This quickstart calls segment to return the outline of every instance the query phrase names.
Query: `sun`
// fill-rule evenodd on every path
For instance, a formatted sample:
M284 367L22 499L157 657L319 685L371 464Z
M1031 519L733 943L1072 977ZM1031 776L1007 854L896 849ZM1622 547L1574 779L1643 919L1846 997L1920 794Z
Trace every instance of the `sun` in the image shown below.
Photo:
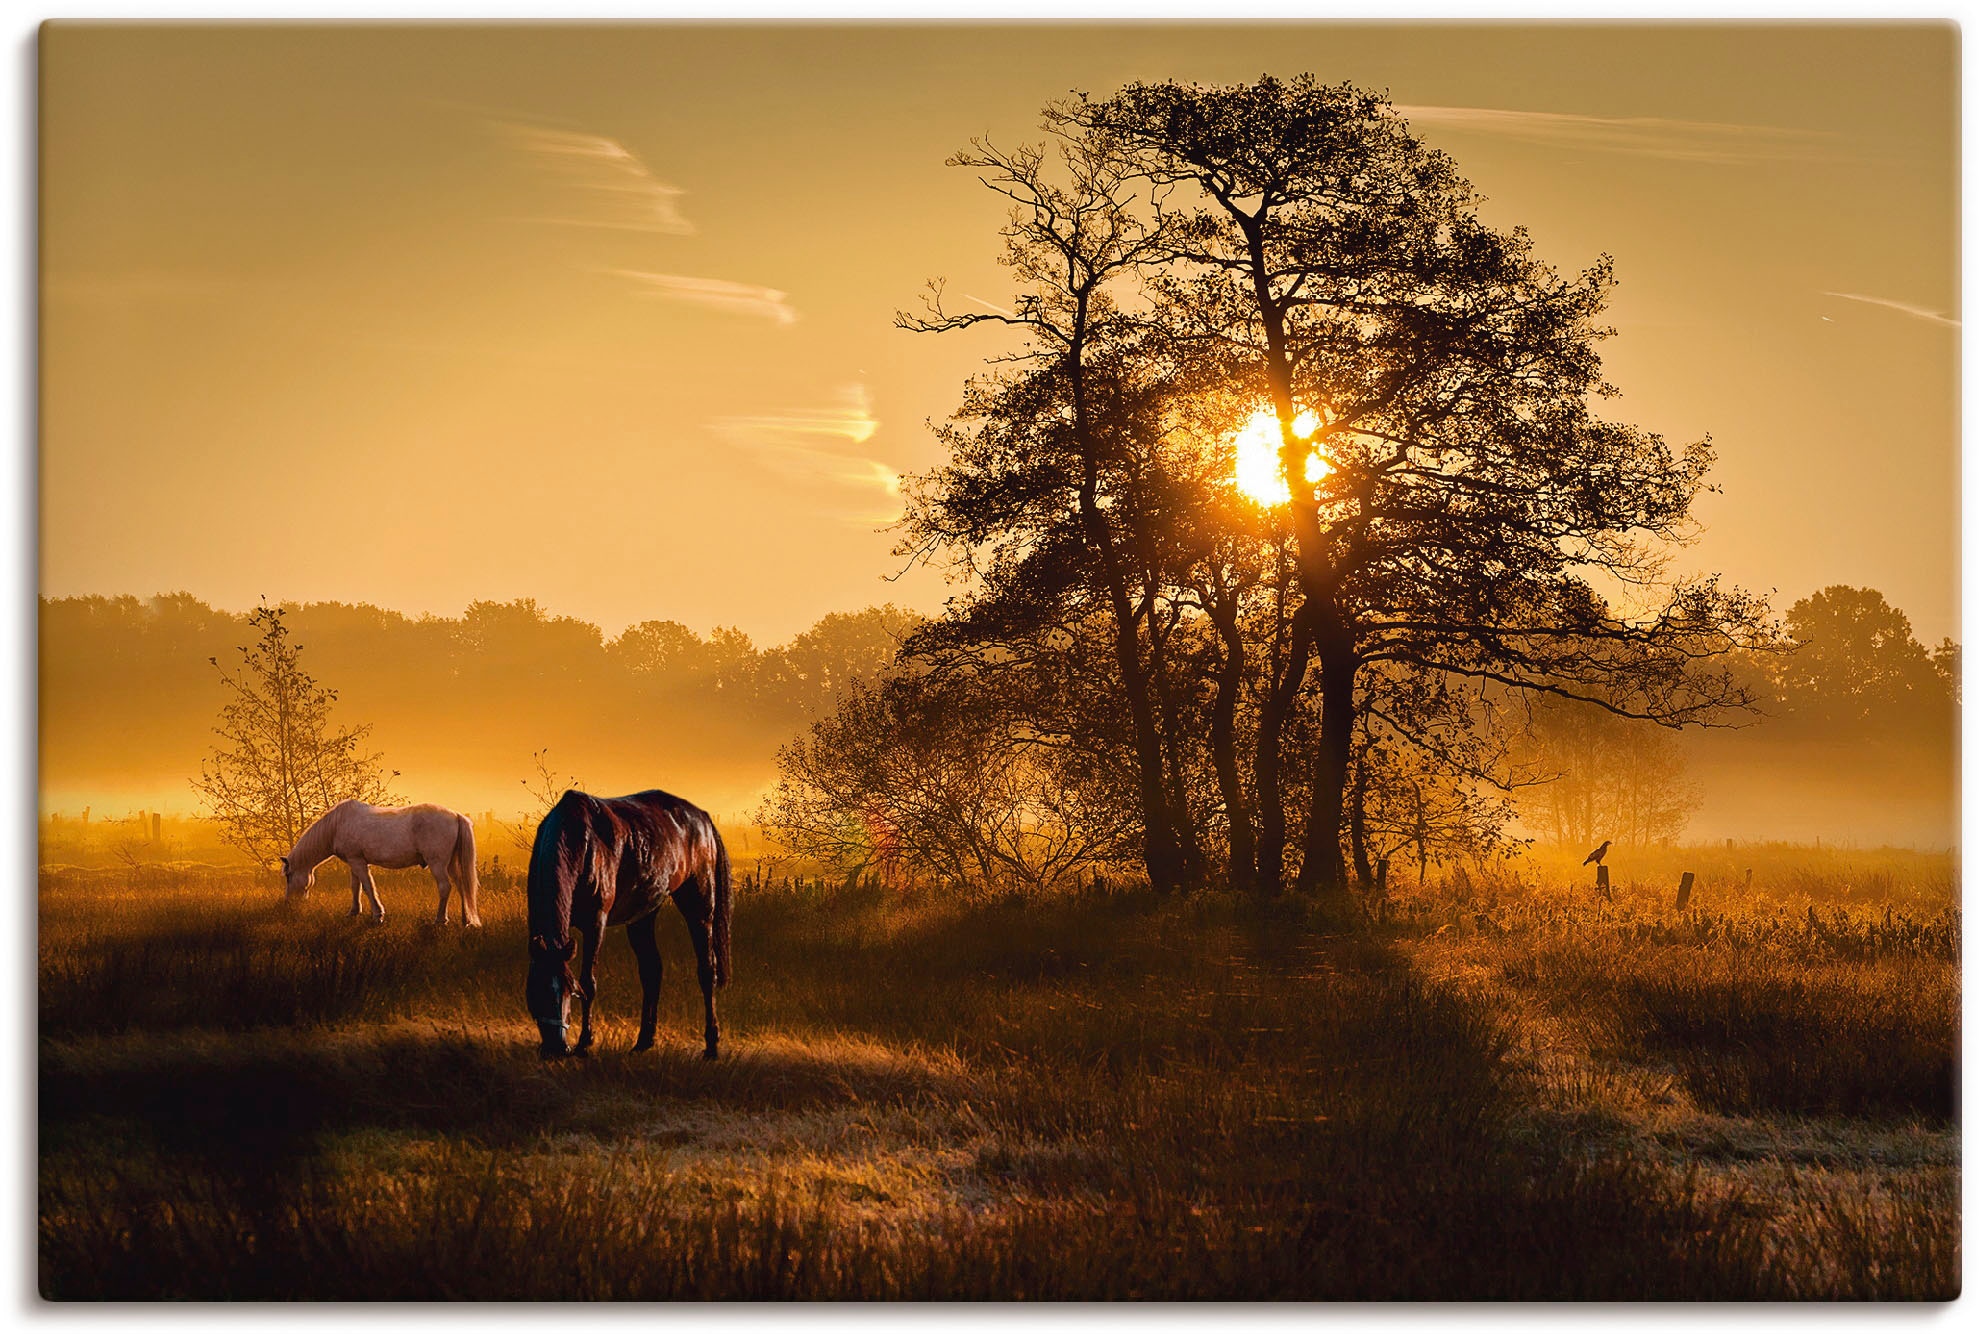
M1256 411L1235 438L1234 482L1238 489L1257 504L1268 508L1282 504L1291 499L1291 493L1281 473L1279 455L1281 440L1278 419L1272 408ZM1310 410L1303 410L1294 418L1293 431L1297 438L1308 439L1320 428L1319 417ZM1319 481L1333 470L1317 451L1309 454L1305 469L1306 480L1311 483Z

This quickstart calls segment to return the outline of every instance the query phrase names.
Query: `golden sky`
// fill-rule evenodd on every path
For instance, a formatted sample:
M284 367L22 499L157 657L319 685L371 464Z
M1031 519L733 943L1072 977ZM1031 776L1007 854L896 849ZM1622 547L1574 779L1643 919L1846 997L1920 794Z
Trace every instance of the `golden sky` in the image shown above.
M926 424L954 408L962 380L1006 344L989 329L938 338L895 331L890 319L938 275L953 295L1002 304L1010 293L996 256L999 201L943 159L975 135L1023 141L1049 98L1160 77L1222 82L1305 71L1387 90L1425 139L1453 154L1498 224L1528 226L1543 256L1570 271L1609 251L1620 277L1605 365L1624 395L1605 410L1684 442L1710 432L1722 455L1702 537L1681 561L1790 600L1832 582L1872 585L1911 615L1922 640L1957 634L1958 33L1950 23L1885 26L608 27L125 27L64 24L41 34L42 589L51 595L185 590L222 606L329 598L456 615L470 599L523 597L616 630L649 617L741 626L762 642L785 638L826 612L890 600L934 610L945 589L926 573L889 584L893 475L938 461Z

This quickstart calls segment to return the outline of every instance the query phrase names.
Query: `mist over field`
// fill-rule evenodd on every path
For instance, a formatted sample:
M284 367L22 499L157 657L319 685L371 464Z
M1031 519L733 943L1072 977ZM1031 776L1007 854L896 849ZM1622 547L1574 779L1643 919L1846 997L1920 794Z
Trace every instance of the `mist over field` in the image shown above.
M643 622L614 635L523 601L475 603L457 618L413 617L367 605L307 604L295 609L290 621L306 670L339 693L335 715L344 724L372 726L366 747L381 754L401 795L506 818L526 804L523 780L536 778L533 756L600 793L664 786L726 817L753 805L771 778L775 750L830 704L846 679L875 672L892 659L909 616L889 608L827 616L788 643L758 647L734 629L698 635L672 621ZM251 637L243 617L180 596L44 599L41 610L41 772L44 812L120 816L138 809L193 815L199 806L189 782L214 740L211 729L225 692L213 661L226 666Z
M527 600L473 603L460 617L412 616L363 604L309 603L295 607L290 622L308 670L339 693L337 718L373 728L369 738L404 795L508 819L522 808L538 751L560 778L576 777L597 793L661 787L687 795L728 821L753 810L776 776L776 751L829 711L847 681L881 673L918 617L889 607L829 615L785 644L755 645L737 630L695 630L668 620L641 621L615 635ZM1657 841L1776 841L1948 848L1958 843L1957 733L1947 656L1937 676L1922 647L1899 640L1870 647L1866 629L1811 624L1804 632L1842 643L1838 652L1805 651L1794 663L1755 662L1753 674L1767 686L1761 713L1735 727L1635 732L1675 751L1689 797L1680 825ZM211 729L224 692L212 657L224 665L249 636L244 616L181 595L43 598L40 609L42 814L199 813L190 780L214 740ZM1537 838L1586 832L1551 829L1545 788L1529 789L1522 805L1526 833ZM1603 763L1641 763L1641 746Z

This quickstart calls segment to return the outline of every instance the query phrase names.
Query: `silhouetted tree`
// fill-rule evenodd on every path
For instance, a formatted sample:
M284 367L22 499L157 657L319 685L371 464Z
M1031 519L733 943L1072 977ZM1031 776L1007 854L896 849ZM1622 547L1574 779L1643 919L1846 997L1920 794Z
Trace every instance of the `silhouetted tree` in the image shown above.
M1010 359L1023 368L1015 374L971 385L957 423L943 430L951 463L911 487L905 551L925 558L945 553L971 564L984 581L972 599L990 614L977 619L1009 622L1011 602L1031 603L1020 617L1039 615L1075 596L1089 597L1107 625L1117 682L1128 709L1141 805L1145 866L1152 886L1172 890L1198 872L1161 734L1154 598L1158 589L1123 530L1123 488L1132 486L1149 447L1152 357L1135 353L1144 332L1113 289L1168 245L1160 207L1136 211L1121 156L1097 136L1057 135L1053 147L1001 151L982 141L950 162L976 170L987 187L1013 201L1003 257L1021 288L1010 311L946 312L934 285L926 318L898 317L903 328L945 332L987 322L1024 329L1030 341ZM951 650L966 642L967 614L932 632Z
M1571 281L1534 258L1525 232L1493 230L1477 217L1477 199L1448 159L1420 144L1381 96L1304 77L1223 88L1133 83L1106 100L1063 103L1048 114L1133 156L1134 170L1185 213L1170 226L1172 265L1155 283L1167 319L1223 351L1239 388L1271 408L1279 428L1281 473L1291 498L1278 509L1294 542L1306 635L1320 672L1321 722L1300 884L1333 892L1345 887L1342 816L1359 709L1357 673L1384 661L1601 701L1605 707L1674 724L1703 721L1749 697L1712 659L1763 633L1764 605L1705 579L1667 589L1658 601L1617 613L1592 587L1600 579L1645 595L1654 587L1656 547L1683 539L1691 502L1712 459L1703 443L1676 455L1656 436L1594 418L1587 399L1606 394L1594 348L1610 273L1607 259Z
M398 771L385 772L379 758L359 750L370 727L337 727L329 717L337 693L317 683L300 665L300 646L291 641L282 608L261 607L249 615L248 626L261 632L255 644L239 647L241 662L232 674L209 658L230 694L214 730L224 744L215 746L192 785L228 842L259 860L272 860L286 853L307 826L337 802L353 798L384 805L398 800L389 789Z

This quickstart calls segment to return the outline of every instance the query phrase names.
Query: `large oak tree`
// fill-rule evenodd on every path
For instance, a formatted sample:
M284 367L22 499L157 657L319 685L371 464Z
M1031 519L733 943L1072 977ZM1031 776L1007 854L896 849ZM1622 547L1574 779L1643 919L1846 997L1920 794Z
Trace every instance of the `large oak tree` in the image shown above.
M1763 605L1708 580L1660 586L1660 553L1680 539L1712 458L1704 443L1676 452L1655 435L1598 418L1591 402L1609 395L1595 350L1611 275L1607 258L1569 279L1535 257L1526 232L1497 230L1479 219L1477 198L1449 159L1420 143L1382 96L1305 77L1218 88L1170 83L1129 85L1107 100L1077 99L1050 112L1056 122L1102 140L1172 204L1170 265L1154 282L1169 320L1225 356L1237 384L1270 406L1279 427L1284 521L1295 542L1305 624L1321 676L1321 734L1299 883L1326 891L1344 888L1343 807L1358 716L1357 673L1384 660L1594 700L1610 709L1673 724L1705 720L1748 699L1716 657L1765 633Z

